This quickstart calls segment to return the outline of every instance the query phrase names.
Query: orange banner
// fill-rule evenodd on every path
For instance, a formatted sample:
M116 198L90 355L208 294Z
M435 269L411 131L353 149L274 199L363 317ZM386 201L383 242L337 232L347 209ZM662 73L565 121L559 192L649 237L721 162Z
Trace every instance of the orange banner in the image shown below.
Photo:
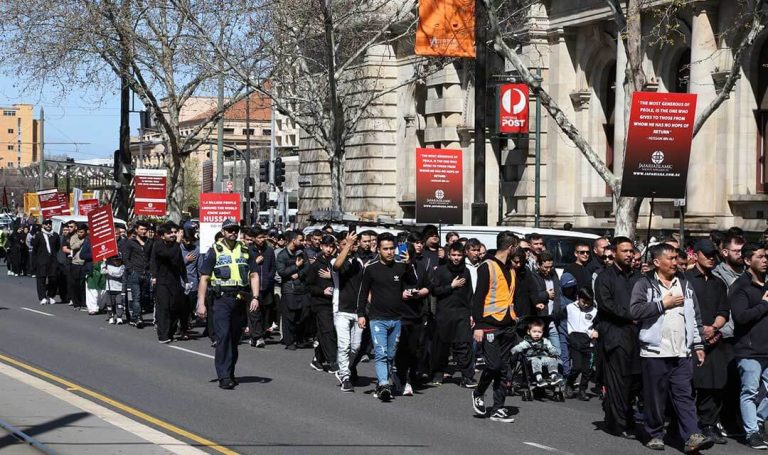
M416 55L447 57L475 57L475 8L476 0L419 0L419 20L416 35L416 42L415 51Z

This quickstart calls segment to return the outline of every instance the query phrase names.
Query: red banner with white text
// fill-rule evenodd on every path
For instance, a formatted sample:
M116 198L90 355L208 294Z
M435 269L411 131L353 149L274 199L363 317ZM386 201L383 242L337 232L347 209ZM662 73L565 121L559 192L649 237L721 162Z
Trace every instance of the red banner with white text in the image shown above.
M160 169L137 169L133 179L135 191L134 214L137 216L145 215L150 216L165 216L167 209L167 171Z
M37 192L41 213L43 220L48 219L54 216L63 214L61 202L58 191L55 189L49 189Z
M117 255L118 253L112 208L110 204L108 204L90 211L87 216L89 232L93 257L93 261L96 262Z

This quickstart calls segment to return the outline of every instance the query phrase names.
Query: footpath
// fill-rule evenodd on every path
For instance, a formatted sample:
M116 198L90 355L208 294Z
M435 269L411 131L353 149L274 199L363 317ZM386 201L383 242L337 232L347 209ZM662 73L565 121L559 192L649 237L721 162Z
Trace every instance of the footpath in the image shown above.
M4 455L20 455L44 453L66 455L105 455L110 454L141 455L159 455L163 454L197 455L206 453L183 442L67 390L0 362L0 452ZM10 426L22 432L39 443L39 448L23 442L4 426Z

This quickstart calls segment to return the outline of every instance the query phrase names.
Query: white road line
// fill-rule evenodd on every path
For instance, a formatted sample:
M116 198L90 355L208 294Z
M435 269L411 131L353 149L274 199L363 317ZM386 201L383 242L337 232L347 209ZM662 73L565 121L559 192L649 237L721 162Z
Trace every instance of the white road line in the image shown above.
M208 358L212 359L216 358L212 355L206 354L198 352L184 348L176 346L168 346L171 348L189 353Z
M539 448L546 451L551 452L557 453L565 455L573 455L572 453L559 450L559 449L554 448L544 445L532 442L522 442L525 444L534 447Z
M52 314L36 310L24 307L20 307L20 309L35 313L44 315L49 316L54 316L56 315Z

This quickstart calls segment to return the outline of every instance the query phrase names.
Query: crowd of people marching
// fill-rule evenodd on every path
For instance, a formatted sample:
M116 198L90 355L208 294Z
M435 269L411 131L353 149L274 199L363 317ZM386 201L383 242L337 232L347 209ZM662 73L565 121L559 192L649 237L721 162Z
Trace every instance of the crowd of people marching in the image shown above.
M335 375L341 392L353 392L358 380L358 364L366 357L373 360L376 378L375 397L383 401L414 394L414 390L453 382L472 391L472 411L498 422L513 422L504 400L522 387L533 389L540 398L562 388L565 397L583 400L600 397L605 414L604 430L623 439L641 438L649 449L663 450L666 443L679 444L690 453L728 442L725 436L741 436L753 449L768 449L762 426L768 415L768 403L759 392L768 382L768 299L766 246L768 230L757 243L746 242L742 230L715 231L684 246L673 236L641 252L630 238L620 237L575 243L575 260L559 274L540 234L521 238L503 231L492 246L448 232L442 241L436 226L395 236L370 230L335 232L331 226L308 233L226 225L215 241L229 235L241 241L253 275L258 273L258 304L240 307L245 316L236 336L257 349L272 348L279 342L288 350L311 349L310 368ZM194 223L153 225L140 220L118 234L119 255L94 264L87 225L69 222L56 234L49 219L36 226L20 220L2 238L9 276L35 276L41 306L58 302L93 315L106 314L108 324L154 325L160 343L190 339L192 327L202 327L214 346L218 343L212 298L198 296L212 271L221 266L216 245L205 255L200 253L198 228ZM485 402L487 389L493 389L492 402Z

